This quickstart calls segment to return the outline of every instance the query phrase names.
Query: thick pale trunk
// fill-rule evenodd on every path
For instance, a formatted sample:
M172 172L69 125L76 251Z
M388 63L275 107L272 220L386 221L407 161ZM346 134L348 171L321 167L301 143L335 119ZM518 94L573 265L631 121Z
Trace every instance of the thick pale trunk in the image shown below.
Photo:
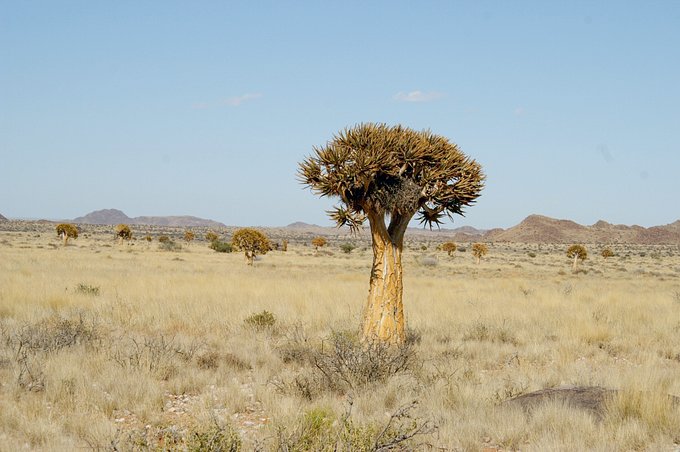
M369 293L364 312L362 332L362 338L364 342L378 341L391 344L402 344L405 340L405 323L402 299L403 294L402 265L403 232L398 232L394 238L387 231L381 218L371 218L372 245L374 254Z
M578 254L575 254L573 264L573 269L575 270L577 268L578 260Z
M253 265L254 257L254 253L250 251L246 250L245 252L246 262L247 260L247 265L251 266Z
M63 246L65 246L67 245L68 237L69 239L68 234L64 233L61 234L63 242Z

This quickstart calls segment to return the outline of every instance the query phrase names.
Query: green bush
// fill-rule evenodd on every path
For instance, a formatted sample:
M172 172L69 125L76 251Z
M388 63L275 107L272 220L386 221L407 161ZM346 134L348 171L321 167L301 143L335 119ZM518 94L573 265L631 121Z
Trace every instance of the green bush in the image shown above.
M261 311L263 312L253 314L247 317L244 321L246 325L257 330L261 330L270 328L275 325L276 321L274 314L266 310Z
M357 246L351 243L344 243L340 245L340 249L345 253L348 254L352 252L356 247Z
M231 243L219 241L220 240L213 240L209 246L212 250L213 250L220 253L231 253L233 250Z

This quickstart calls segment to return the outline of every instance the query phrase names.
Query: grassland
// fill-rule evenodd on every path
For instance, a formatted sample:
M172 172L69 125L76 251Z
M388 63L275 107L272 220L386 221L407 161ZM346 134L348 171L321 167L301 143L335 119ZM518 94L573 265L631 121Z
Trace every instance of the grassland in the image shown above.
M111 233L92 231L62 247L51 229L0 232L0 450L238 450L315 450L340 444L346 451L396 446L409 450L675 450L680 442L680 411L667 395L680 396L680 250L676 246L640 247L616 245L616 256L605 260L599 256L600 245L587 245L591 255L574 274L563 245L490 245L489 255L477 266L469 250L448 256L429 243L409 243L405 256L405 308L411 335L405 350L367 350L356 343L355 333L368 288L371 254L364 243L347 255L335 244L318 252L304 243L292 243L287 252L273 251L248 268L242 254L215 253L200 241L169 252L160 249L157 241L117 245ZM568 386L596 386L622 390L606 404L602 417L562 403L547 403L528 413L503 402L534 390Z

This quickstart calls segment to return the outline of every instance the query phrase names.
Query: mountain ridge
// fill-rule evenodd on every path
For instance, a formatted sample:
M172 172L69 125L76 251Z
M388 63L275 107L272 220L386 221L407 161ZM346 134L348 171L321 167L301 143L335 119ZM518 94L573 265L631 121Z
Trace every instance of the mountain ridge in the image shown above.
M72 219L73 223L105 225L126 224L157 226L194 227L227 227L224 224L213 220L205 219L193 216L148 216L130 217L120 210L116 209L104 209L91 212L83 216Z

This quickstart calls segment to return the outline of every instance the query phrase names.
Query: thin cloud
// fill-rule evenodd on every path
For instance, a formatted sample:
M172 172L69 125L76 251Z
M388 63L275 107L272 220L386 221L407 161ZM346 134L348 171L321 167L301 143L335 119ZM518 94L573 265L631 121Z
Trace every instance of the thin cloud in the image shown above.
M262 93L247 93L240 96L233 97L225 100L224 103L226 105L237 107L246 102L257 99L262 97Z
M523 116L526 112L524 108L522 107L517 107L513 112L514 116Z
M400 102L429 102L437 100L443 97L444 93L434 91L428 92L424 92L419 90L415 90L407 93L403 92L400 92L394 95L394 99Z

